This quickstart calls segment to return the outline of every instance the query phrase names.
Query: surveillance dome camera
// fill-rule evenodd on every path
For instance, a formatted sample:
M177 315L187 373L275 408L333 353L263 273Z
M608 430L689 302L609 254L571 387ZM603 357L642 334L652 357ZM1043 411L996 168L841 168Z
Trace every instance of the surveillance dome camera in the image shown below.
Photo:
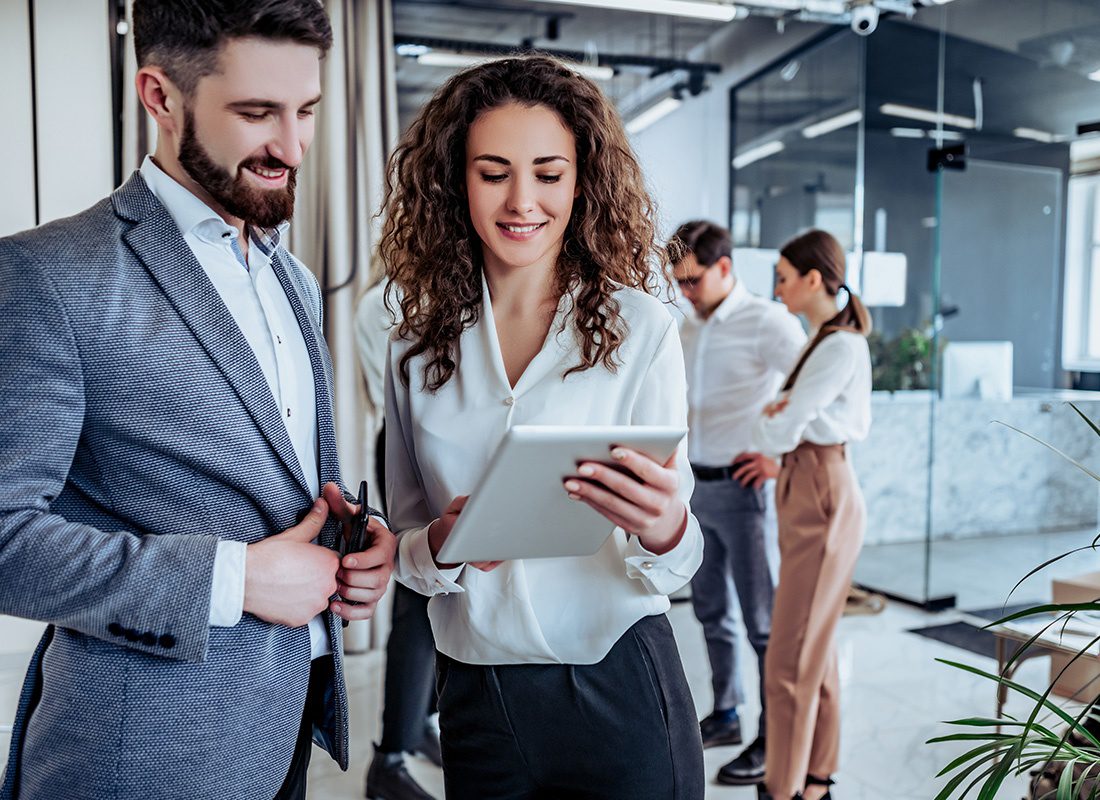
M867 4L854 7L851 12L851 28L857 35L864 36L868 36L876 30L879 19L879 9L872 5Z

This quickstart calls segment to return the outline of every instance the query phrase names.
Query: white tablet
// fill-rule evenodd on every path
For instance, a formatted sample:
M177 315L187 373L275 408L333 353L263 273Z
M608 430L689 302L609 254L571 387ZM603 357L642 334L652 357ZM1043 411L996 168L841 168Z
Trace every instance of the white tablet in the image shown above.
M616 445L639 450L664 464L686 434L686 428L655 426L515 426L508 431L436 559L441 563L455 563L590 555L597 552L615 528L614 524L582 502L571 500L563 487L563 478L576 475L578 465L586 460L613 464L609 451Z

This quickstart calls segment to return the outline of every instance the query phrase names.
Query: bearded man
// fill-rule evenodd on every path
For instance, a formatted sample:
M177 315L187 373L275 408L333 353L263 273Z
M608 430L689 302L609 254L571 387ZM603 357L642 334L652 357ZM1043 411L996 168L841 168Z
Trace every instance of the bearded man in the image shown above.
M394 536L372 517L370 548L340 557L341 524L358 512L342 490L333 419L330 357L321 333L322 296L312 275L283 246L299 166L312 138L320 87L320 62L332 42L330 24L318 0L134 0L133 16L140 100L159 128L156 151L122 187L86 212L0 241L0 613L50 623L29 667L17 714L0 800L136 798L195 800L301 798L314 741L347 769L347 707L339 620L369 618L393 568Z

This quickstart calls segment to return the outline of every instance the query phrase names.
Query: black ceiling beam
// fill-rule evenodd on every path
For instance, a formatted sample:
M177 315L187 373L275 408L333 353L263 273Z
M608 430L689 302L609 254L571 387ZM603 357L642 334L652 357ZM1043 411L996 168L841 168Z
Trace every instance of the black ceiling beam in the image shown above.
M394 45L418 45L436 49L492 56L503 56L534 53L540 53L563 59L584 63L590 55L582 51L547 48L533 48L516 45L394 34ZM597 65L610 67L633 66L648 69L655 75L681 70L700 76L710 73L720 73L723 67L718 63L698 62L644 55L597 53Z

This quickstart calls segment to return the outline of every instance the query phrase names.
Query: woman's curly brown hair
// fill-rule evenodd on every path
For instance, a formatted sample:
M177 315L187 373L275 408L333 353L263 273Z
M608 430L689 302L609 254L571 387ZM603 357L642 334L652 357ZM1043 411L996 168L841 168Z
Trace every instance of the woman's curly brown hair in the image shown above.
M399 335L412 343L400 361L402 381L409 385L409 361L425 353L424 386L434 393L455 373L459 336L479 319L482 297L482 245L469 216L465 188L466 144L469 127L481 113L509 103L552 108L575 137L580 194L574 203L556 268L556 288L561 295L576 293L571 317L582 360L565 375L600 365L614 372L617 352L628 331L613 293L623 285L658 294L662 285L654 266L667 276L667 255L656 239L655 209L616 110L595 85L560 62L542 55L504 59L483 64L454 75L430 100L407 131L389 161L380 252L391 282L389 298L400 297Z

